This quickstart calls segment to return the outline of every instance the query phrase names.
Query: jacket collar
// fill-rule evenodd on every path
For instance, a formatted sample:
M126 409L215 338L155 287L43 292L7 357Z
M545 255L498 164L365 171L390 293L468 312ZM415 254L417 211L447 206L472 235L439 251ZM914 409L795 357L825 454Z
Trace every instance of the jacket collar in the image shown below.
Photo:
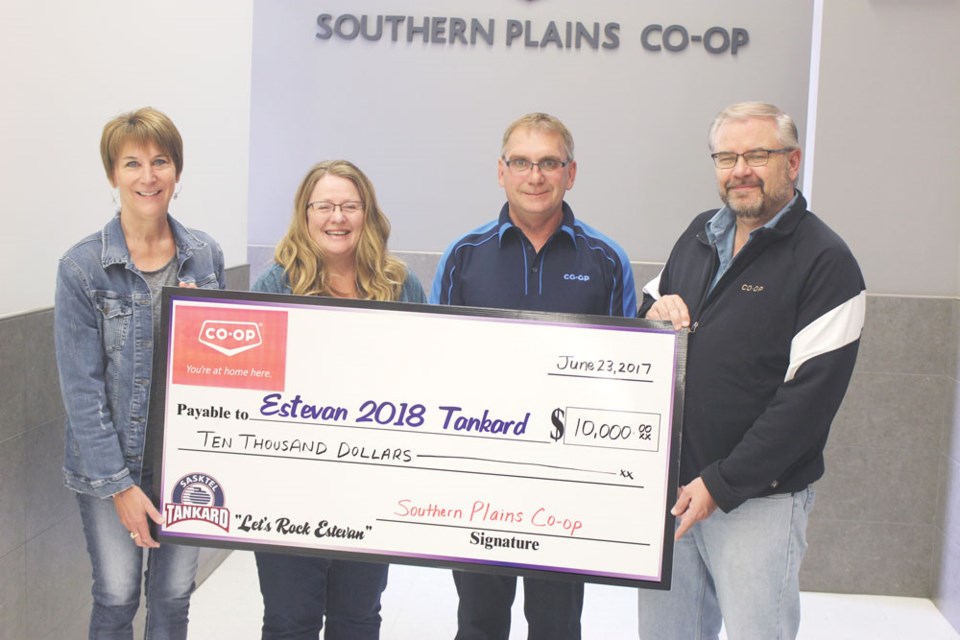
M795 190L796 196L794 203L784 214L774 227L765 230L774 237L782 237L793 233L806 213L807 209L807 204L805 198L799 190Z
M102 231L102 264L104 268L114 264L133 265L122 229L120 221L120 216L118 212L106 225ZM206 246L206 243L199 239L185 227L168 214L167 219L172 231L177 250L178 260L181 264L187 259L192 256L193 252Z

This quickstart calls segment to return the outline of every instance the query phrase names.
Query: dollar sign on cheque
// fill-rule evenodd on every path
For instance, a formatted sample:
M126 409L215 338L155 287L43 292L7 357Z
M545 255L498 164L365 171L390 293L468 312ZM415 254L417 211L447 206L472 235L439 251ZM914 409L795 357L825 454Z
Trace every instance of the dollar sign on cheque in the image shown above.
M552 412L551 421L553 425L553 429L550 436L554 441L558 441L562 439L564 434L564 425L563 421L564 417L564 412L559 407Z

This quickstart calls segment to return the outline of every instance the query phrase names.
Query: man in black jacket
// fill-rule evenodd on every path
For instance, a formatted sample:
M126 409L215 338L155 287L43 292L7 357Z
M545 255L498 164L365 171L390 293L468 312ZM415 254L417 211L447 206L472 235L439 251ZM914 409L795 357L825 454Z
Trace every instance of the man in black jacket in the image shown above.
M806 547L805 532L814 494L810 485L824 474L823 451L831 423L845 393L856 359L865 308L864 282L859 267L844 242L809 210L795 185L802 159L794 120L771 104L739 103L720 111L710 130L710 144L723 208L699 214L677 242L660 276L645 287L640 315L689 329L679 495L671 512L678 518L671 591L640 590L640 640L698 640L717 637L722 620L731 639L795 638L799 625L799 567Z

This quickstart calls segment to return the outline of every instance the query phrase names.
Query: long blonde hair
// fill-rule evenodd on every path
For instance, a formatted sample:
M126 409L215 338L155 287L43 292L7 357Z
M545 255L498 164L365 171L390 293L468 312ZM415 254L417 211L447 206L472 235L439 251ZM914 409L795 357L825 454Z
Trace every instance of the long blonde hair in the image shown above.
M292 219L287 233L275 249L275 261L283 267L293 293L299 295L334 295L321 249L309 233L307 215L307 203L318 181L326 175L334 175L352 181L359 191L364 208L364 222L356 252L356 271L358 295L363 299L389 301L398 300L407 272L405 265L387 252L387 242L390 232L390 223L378 205L372 183L360 169L347 160L329 160L314 165L303 179L296 193Z

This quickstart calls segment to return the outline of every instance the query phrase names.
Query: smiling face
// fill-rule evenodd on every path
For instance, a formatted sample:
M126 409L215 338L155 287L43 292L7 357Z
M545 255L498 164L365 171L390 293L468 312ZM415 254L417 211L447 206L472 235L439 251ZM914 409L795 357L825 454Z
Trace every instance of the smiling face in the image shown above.
M122 146L113 170L112 185L119 190L121 215L145 221L166 217L169 203L175 192L177 181L177 171L169 155L162 151L155 142L149 141L142 145L129 141Z
M326 261L344 260L354 262L357 248L364 225L365 213L360 193L353 181L336 175L326 174L318 180L308 200L307 221L310 235L320 248ZM356 213L345 212L341 206L336 206L331 212L321 212L316 206L309 206L313 203L331 203L337 205L348 203L360 203L361 207Z
M750 167L743 157L739 157L734 167L726 169L716 169L718 191L722 200L735 214L740 219L749 220L761 225L773 218L793 197L795 184L799 171L801 153L798 148L786 153L771 154L766 165L757 167ZM781 141L774 121L769 118L750 118L741 120L729 120L723 123L717 131L713 147L716 152L729 152L741 154L748 151L760 149L781 149L786 146Z
M551 172L543 172L537 167L530 168L526 173L514 173L501 157L498 168L499 184L504 187L509 206L511 219L519 226L538 226L554 218L559 222L562 212L562 202L566 191L573 187L576 174L576 161L570 161L566 166ZM569 160L564 148L563 138L559 133L544 129L519 126L510 136L502 154L507 160L524 159L535 162L550 158L565 161Z

